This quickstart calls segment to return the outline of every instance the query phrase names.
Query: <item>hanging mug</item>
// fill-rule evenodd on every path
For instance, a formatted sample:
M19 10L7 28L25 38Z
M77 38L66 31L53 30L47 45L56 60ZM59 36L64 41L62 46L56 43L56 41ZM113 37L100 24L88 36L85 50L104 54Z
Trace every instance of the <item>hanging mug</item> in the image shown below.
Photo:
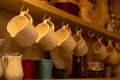
M54 26L55 27L52 21L50 21L50 17L49 19L46 19L41 23L36 26L36 29L38 33L38 37L36 41L35 42L43 49L48 51L53 49L57 46L58 42L58 38L54 30Z
M7 30L12 38L14 38L17 43L21 46L23 47L27 47L33 44L37 38L38 35L36 30L32 23L33 23L33 20L31 16L28 12L29 11L22 11L21 10L20 15L18 15L12 18L7 25Z
M108 53L108 55L106 59L106 63L109 65L114 65L118 63L118 54L116 50L115 49L112 44L112 40L109 40L108 42L108 46L106 46L106 49Z
M59 39L59 42L57 46L64 52L67 53L69 53L73 51L76 45L76 42L73 37L72 37L70 28L68 27L68 23L67 25L63 25L61 29L57 30L56 33Z
M73 35L73 37L75 40L77 44L74 50L75 53L74 54L78 56L81 56L87 53L88 49L88 47L85 40L83 39L82 34L81 35L82 28L81 31L76 31L76 35Z
M96 55L98 55L98 58L102 60L104 60L107 56L107 52L106 48L102 42L102 37L97 39L99 40L97 41L93 44L93 49Z

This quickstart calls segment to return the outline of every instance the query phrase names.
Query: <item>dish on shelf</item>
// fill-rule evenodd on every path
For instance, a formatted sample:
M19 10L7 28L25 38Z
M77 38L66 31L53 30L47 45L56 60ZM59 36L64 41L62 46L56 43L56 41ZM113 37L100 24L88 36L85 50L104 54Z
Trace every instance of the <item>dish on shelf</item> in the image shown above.
M56 7L69 13L73 15L78 16L79 14L79 8L75 3L69 2L57 2L55 3L55 7Z

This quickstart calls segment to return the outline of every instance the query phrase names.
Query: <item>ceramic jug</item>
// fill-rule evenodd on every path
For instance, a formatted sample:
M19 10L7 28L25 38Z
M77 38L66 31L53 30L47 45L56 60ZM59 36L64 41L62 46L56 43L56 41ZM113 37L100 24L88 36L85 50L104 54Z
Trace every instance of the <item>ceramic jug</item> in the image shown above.
M6 55L2 57L3 67L4 65L5 71L5 78L9 80L22 80L23 76L23 72L21 60L22 60L22 55L15 56L11 55Z

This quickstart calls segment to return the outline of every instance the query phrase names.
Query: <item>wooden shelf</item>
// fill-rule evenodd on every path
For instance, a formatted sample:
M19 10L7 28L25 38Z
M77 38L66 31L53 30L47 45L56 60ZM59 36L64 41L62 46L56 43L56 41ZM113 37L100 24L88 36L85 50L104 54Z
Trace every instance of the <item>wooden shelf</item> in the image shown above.
M85 21L84 21L78 17L75 16L68 13L64 11L54 7L54 6L47 4L42 3L38 0L0 0L0 8L3 9L7 10L11 12L15 12L15 13L19 14L22 4L24 5L24 7L25 11L28 7L30 11L31 16L32 14L33 19L38 20L36 21L41 22L43 18L43 17L45 14L45 12L47 16L46 17L46 18L51 17L51 20L55 23L56 27L56 29L60 28L61 25L64 20L65 22L64 24L68 23L70 24L70 28L74 31L72 32L75 33L75 29L78 24L80 28L83 28L85 34L88 33L88 30L93 30L93 32L98 33L99 33L105 36L105 37L108 36L114 39L119 40L120 40L120 36L115 34L115 33L110 32L104 29L103 29L96 27L95 27L89 23Z

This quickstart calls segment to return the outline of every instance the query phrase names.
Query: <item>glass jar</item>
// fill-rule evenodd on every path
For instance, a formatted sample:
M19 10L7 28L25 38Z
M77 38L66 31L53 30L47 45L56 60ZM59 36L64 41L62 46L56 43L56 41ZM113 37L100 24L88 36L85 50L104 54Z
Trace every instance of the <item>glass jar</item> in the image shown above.
M72 77L75 78L87 78L88 77L88 73L87 62L87 54L80 56L73 55L72 68Z

